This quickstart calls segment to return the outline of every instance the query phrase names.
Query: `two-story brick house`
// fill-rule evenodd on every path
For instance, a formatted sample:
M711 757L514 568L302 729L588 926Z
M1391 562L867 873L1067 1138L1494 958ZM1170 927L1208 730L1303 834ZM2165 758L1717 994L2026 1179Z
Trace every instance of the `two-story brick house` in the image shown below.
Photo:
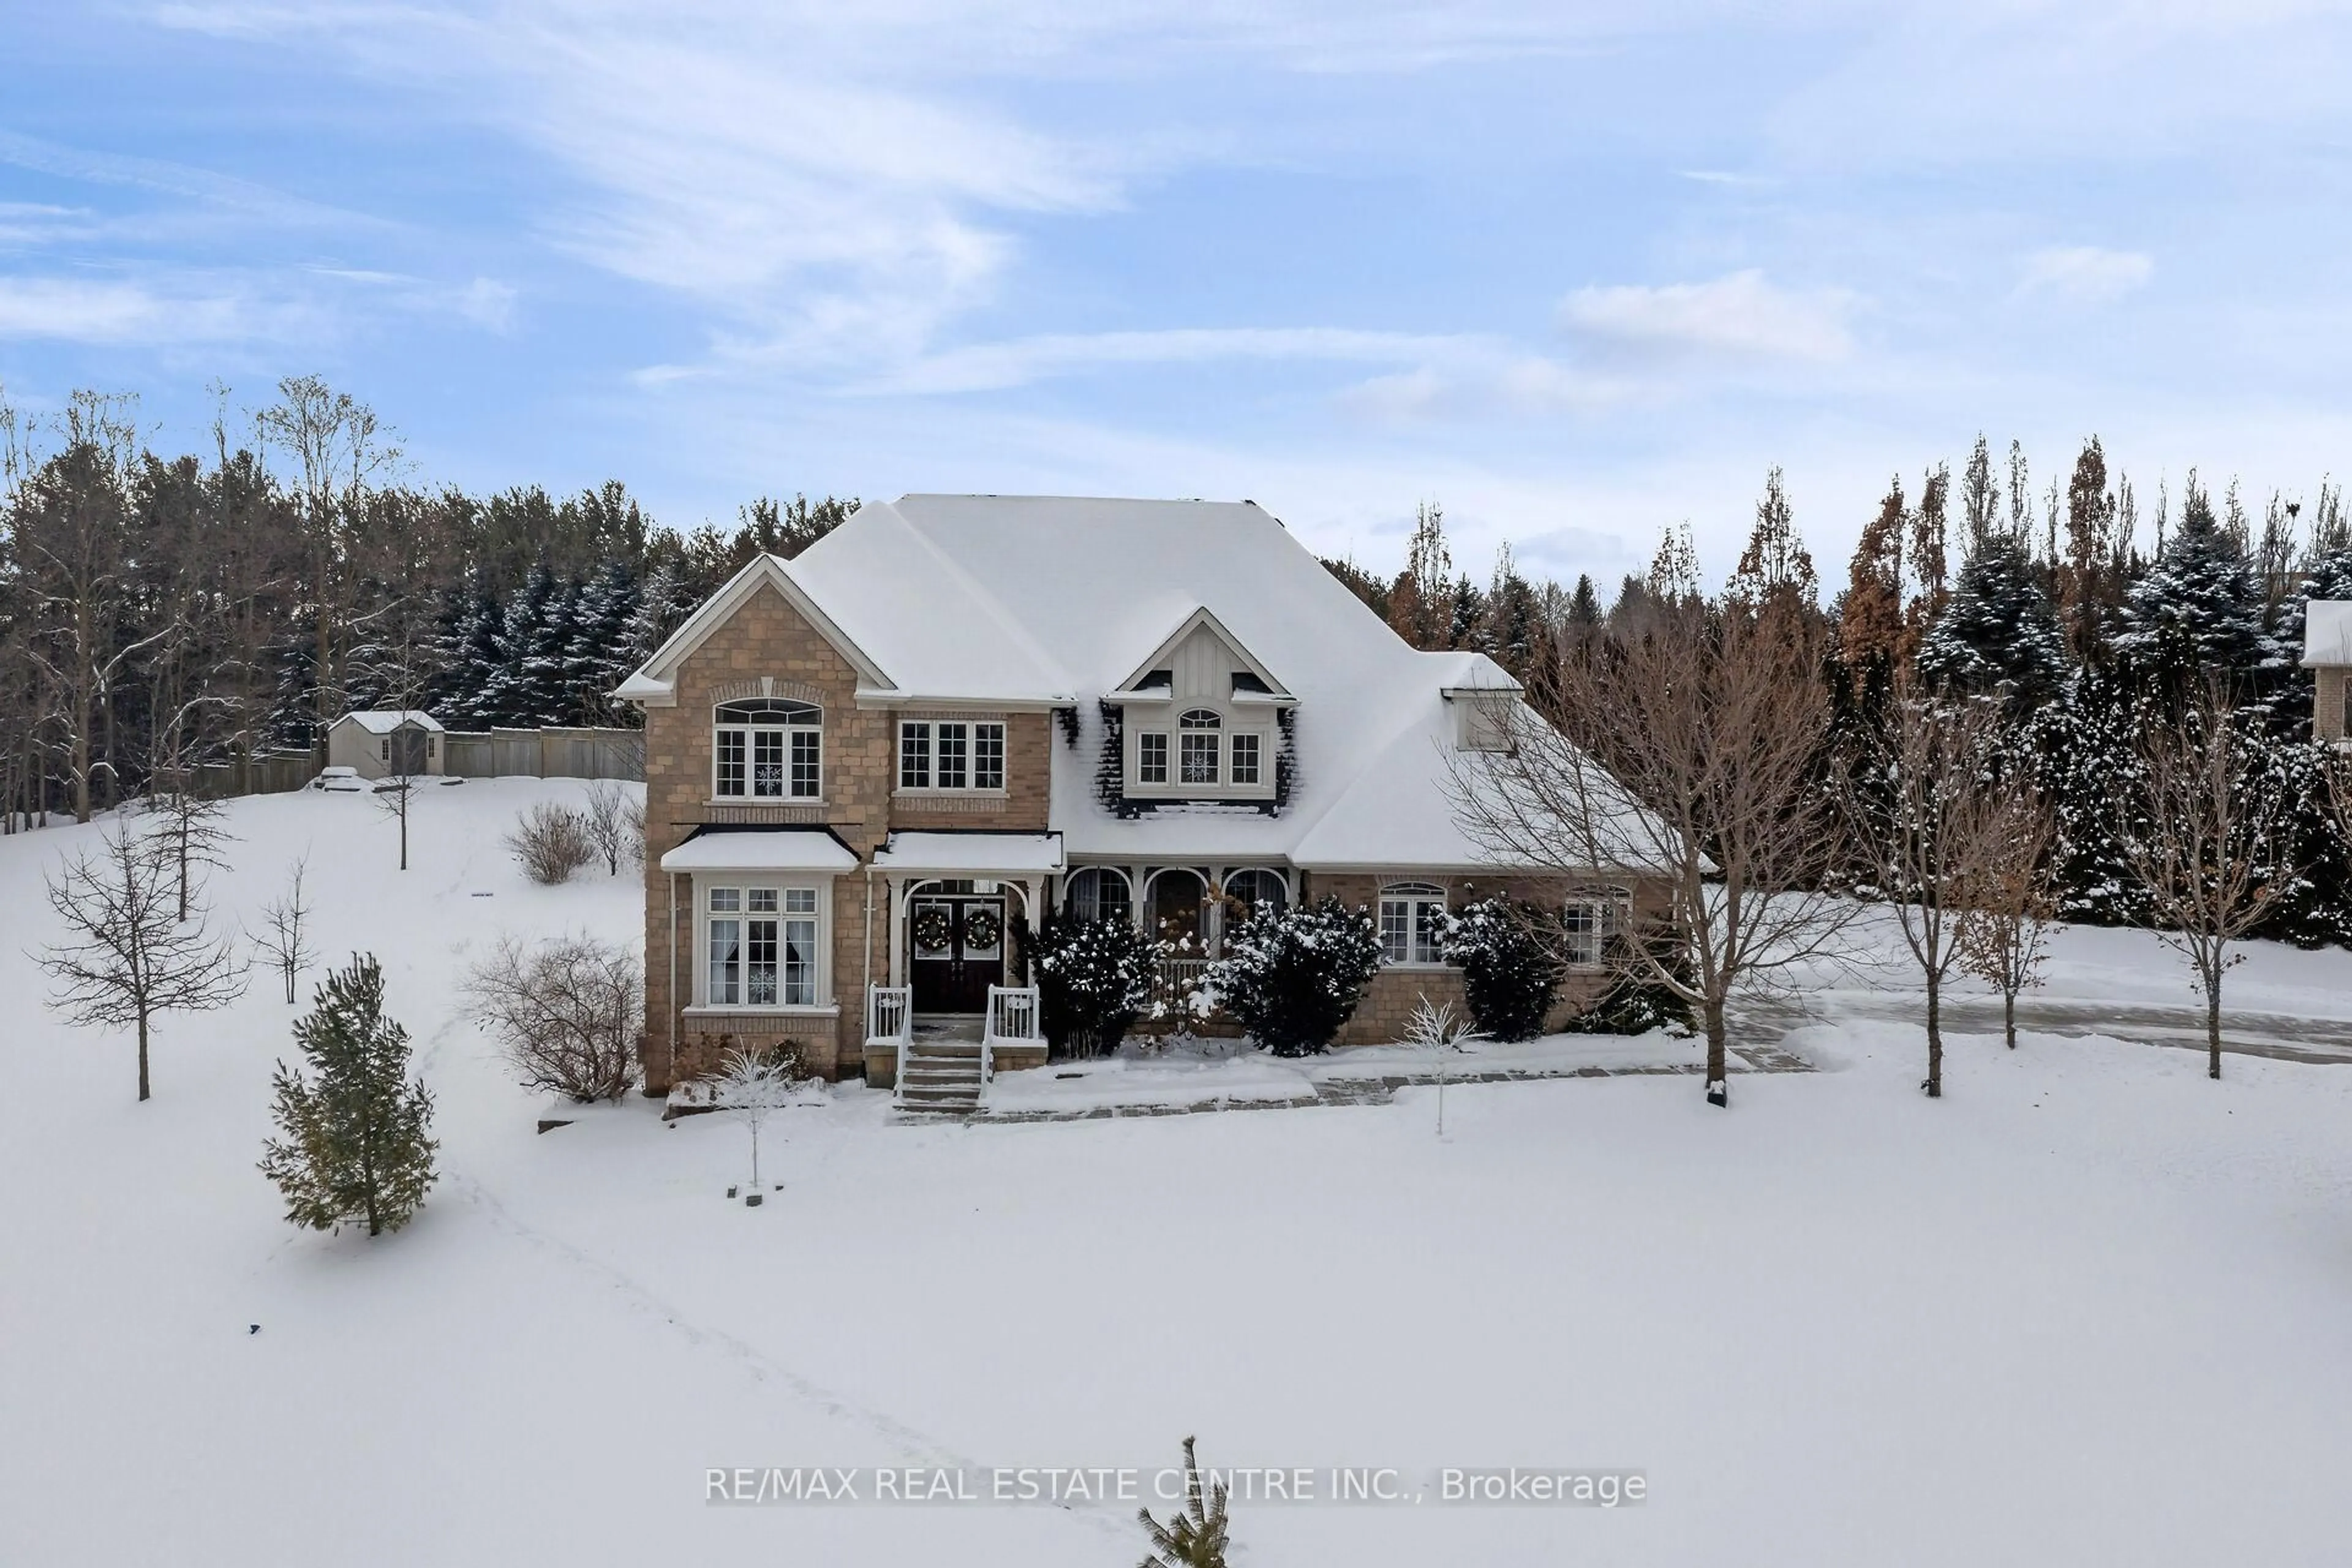
M974 1013L992 983L1012 984L1013 925L1052 909L1135 921L1210 957L1235 910L1330 895L1375 910L1389 959L1342 1040L1390 1039L1417 998L1461 995L1435 944L1435 912L1496 891L1565 899L1571 931L1591 933L1593 970L1572 979L1565 1006L1591 994L1601 940L1631 896L1626 889L1545 884L1485 865L1454 823L1446 752L1500 745L1517 719L1519 688L1485 655L1412 650L1255 504L915 495L867 506L795 560L758 559L695 613L618 693L646 712L647 1085L656 1093L711 1068L725 1046L795 1043L811 1066L834 1077L889 1065L865 1047L867 988L908 985L919 1016Z

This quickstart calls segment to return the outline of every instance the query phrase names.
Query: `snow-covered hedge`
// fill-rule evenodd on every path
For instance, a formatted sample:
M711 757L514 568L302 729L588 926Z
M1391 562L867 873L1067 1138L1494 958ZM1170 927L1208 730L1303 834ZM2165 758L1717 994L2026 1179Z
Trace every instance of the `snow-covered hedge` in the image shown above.
M1264 907L1227 940L1227 956L1209 967L1206 986L1256 1042L1281 1057L1321 1052L1349 1018L1382 959L1376 924L1367 910L1349 910L1328 896L1316 905L1280 910Z
M1475 1027L1497 1041L1524 1041L1539 1036L1563 974L1559 954L1547 939L1543 921L1558 927L1558 917L1540 906L1496 897L1470 905L1450 921L1445 939L1446 956L1463 970L1467 1004Z
M1150 1005L1155 968L1154 945L1126 919L1084 921L1051 913L1034 934L1024 933L1040 994L1041 1027L1055 1050L1073 1049L1081 1056L1116 1052L1127 1031Z

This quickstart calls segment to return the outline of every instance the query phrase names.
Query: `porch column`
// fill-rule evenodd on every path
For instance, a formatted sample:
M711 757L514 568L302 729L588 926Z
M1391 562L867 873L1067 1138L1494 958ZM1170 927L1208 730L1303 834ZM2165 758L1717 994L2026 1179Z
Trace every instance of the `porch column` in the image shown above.
M894 875L889 878L889 984L894 987L904 984L905 892L906 885L904 877Z

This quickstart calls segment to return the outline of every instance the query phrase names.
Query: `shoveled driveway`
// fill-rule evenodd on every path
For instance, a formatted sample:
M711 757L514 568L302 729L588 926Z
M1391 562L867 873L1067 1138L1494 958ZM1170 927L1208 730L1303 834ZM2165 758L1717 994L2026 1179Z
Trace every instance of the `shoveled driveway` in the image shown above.
M2020 1031L2074 1037L2099 1036L2152 1045L2203 1051L2208 1047L2202 1009L2048 1000L2027 996L2020 998L2016 1016ZM2298 1062L2352 1065L2352 1020L2329 1020L2240 1011L2228 1007L2225 987L2221 1045L2225 1053ZM1734 1033L1751 1042L1776 1044L1796 1028L1853 1016L1924 1026L1924 1000L1916 994L1835 990L1804 1001L1759 1001L1737 1012ZM1971 996L1946 1000L1941 1009L1944 1029L1955 1033L1999 1035L2003 1026L2000 1001Z

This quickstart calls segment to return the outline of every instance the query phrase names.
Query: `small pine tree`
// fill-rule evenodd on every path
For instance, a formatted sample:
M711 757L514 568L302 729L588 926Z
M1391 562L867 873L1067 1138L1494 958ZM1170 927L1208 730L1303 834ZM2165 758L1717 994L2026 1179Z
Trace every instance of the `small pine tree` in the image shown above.
M1279 1057L1322 1052L1350 1016L1382 959L1375 921L1367 910L1347 909L1328 896L1314 906L1276 910L1265 904L1229 939L1227 955L1210 967L1207 987L1257 1043Z
M315 1078L310 1080L280 1061L276 1068L274 1117L284 1137L268 1142L260 1169L285 1194L289 1222L321 1231L364 1220L370 1236L402 1227L414 1215L436 1178L433 1158L438 1144L427 1135L434 1101L421 1082L408 1079L408 1033L384 1013L383 972L373 957L362 954L330 977L294 1031Z
M1182 1510L1172 1510L1167 1525L1160 1524L1147 1508L1138 1511L1151 1548L1140 1568L1225 1568L1229 1542L1228 1485L1221 1481L1206 1484L1196 1460L1194 1437L1183 1438L1185 1489L1185 1502Z

